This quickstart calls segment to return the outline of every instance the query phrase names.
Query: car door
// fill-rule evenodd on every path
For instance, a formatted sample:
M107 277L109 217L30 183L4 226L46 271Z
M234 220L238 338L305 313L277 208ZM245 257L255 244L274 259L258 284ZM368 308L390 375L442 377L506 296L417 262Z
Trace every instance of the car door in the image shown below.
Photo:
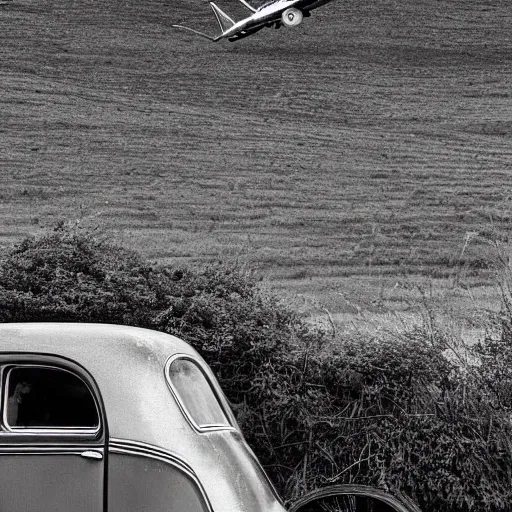
M98 392L89 376L77 365L54 358L31 356L19 357L0 354L1 390L0 458L0 512L103 512L106 498L104 494L105 462L105 423Z

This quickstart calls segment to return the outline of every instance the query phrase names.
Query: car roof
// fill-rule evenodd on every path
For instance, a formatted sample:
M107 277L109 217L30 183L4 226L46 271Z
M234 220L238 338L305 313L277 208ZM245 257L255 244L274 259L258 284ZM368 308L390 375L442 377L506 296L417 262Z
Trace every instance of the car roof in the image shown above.
M5 323L0 325L0 352L23 353L39 353L52 354L71 359L82 365L85 360L90 360L95 353L98 357L94 366L103 364L111 367L114 360L119 364L128 359L132 363L140 362L146 363L148 358L160 358L164 362L172 355L178 353L197 355L195 350L187 343L177 337L148 329L121 325L78 323Z
M51 323L9 323L0 325L0 354L41 354L41 361L50 356L72 361L82 367L95 380L101 394L109 423L109 428L111 436L143 440L149 443L157 441L152 436L152 428L157 421L162 408L173 409L173 421L185 427L186 421L175 402L171 397L164 375L165 365L169 358L177 354L182 354L192 357L200 363L214 384L218 388L211 371L194 349L187 343L173 336L151 330L126 326L101 324Z

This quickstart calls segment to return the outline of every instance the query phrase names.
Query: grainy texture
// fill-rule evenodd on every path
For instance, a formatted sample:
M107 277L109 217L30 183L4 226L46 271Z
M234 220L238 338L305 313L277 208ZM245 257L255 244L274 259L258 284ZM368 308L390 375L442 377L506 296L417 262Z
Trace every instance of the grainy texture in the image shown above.
M95 0L14 0L0 7L0 245L4 247L58 221L91 216L122 242L157 260L208 260L241 254L271 277L281 279L314 278L367 274L376 267L381 275L403 272L442 273L459 262L465 239L473 237L462 257L470 269L486 266L486 247L477 236L492 230L508 235L512 192L512 38L512 9L508 0L405 0L337 1L318 10L297 29L266 30L238 43L211 43L170 27L181 21L212 33L218 30L207 5L196 0L99 1ZM234 0L219 2L228 13L239 18L245 11Z

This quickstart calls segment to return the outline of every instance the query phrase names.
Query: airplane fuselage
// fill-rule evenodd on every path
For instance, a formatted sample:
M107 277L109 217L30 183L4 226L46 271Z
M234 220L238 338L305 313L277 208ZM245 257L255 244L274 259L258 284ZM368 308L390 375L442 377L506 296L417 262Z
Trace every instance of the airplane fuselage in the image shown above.
M233 36L246 30L251 30L270 23L274 23L280 19L282 12L288 8L294 6L297 2L297 0L277 0L263 5L253 14L249 17L242 20L236 23L227 31L222 35L228 38ZM321 0L324 1L331 1L329 0Z
M256 32L266 27L271 27L278 28L283 24L288 27L295 26L301 23L303 16L310 16L310 11L333 0L272 0L264 4L258 8L254 8L247 0L239 0L245 7L252 11L251 15L237 22L236 22L225 13L211 0L209 2L215 15L221 30L221 34L217 36L210 36L200 31L181 25L173 25L174 27L187 30L215 42L223 38L233 41L243 38Z

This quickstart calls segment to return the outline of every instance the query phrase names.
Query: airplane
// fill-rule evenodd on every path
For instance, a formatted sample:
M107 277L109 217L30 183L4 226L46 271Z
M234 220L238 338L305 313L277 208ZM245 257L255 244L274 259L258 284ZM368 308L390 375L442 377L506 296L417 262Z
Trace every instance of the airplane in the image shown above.
M249 16L237 22L236 22L219 8L213 1L209 1L220 28L221 34L217 36L211 36L197 30L181 25L172 25L173 27L189 31L214 42L226 38L230 41L236 41L253 34L266 27L270 28L273 27L277 29L283 25L286 27L294 27L300 24L304 17L310 17L310 11L330 2L331 0L272 0L256 8L252 6L245 0L238 0L253 13Z

